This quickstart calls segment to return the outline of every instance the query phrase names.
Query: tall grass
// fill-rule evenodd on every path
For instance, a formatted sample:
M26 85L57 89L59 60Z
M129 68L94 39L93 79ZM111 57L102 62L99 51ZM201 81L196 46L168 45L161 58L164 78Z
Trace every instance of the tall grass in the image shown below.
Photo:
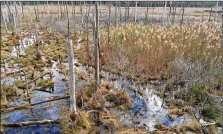
M104 53L104 57L106 62L105 67L115 68L120 71L120 69L125 72L127 72L136 76L139 74L147 76L157 74L161 75L165 75L170 74L172 70L171 71L169 67L169 63L178 57L183 57L185 60L203 63L208 67L212 66L216 63L220 63L221 59L220 45L221 25L218 23L197 23L186 25L178 26L180 25L162 26L152 25L128 24L122 28L111 27L111 37L110 44L108 47L107 34L106 28L101 30L100 41L101 48ZM136 71L138 74L134 74Z

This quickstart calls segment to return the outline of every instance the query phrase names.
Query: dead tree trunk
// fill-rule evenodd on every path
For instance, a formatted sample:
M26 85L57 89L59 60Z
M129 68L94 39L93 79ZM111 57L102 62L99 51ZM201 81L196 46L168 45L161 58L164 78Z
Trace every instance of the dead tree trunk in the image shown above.
M165 25L166 12L167 2L166 0L165 2L164 10L163 17L163 25Z
M107 25L108 29L108 48L110 45L110 30L111 16L111 6L109 6L109 14L108 27Z
M208 21L210 22L211 21L212 13L212 6L211 9Z
M115 26L117 27L118 22L117 21L117 3L116 1L115 8Z
M8 33L8 29L6 19L4 14L3 13L1 9L1 15L4 22L6 32Z
M71 112L74 112L72 113L77 114L76 102L75 91L75 79L74 64L74 58L73 47L72 40L70 38L70 32L69 21L69 17L68 20L68 32L66 45L68 58L69 72L69 83L70 99L70 108ZM67 16L68 14L68 9L67 11Z
M127 3L127 19L129 19L129 0Z
M125 20L125 24L126 24L127 16L127 3L129 2L126 2L125 5L125 18L124 16Z
M91 59L90 54L89 41L89 34L88 27L89 29L88 24L89 20L88 22L89 18L90 10L90 5L87 11L86 22L85 21L86 25L86 34L87 38L86 36L87 40L87 43L86 41L87 45L86 48L87 46L87 51L88 61L87 61L89 66Z
M121 6L121 2L119 2L119 8L120 20L119 24L121 24L122 20L122 15Z
M172 2L171 0L169 4L170 6L168 18L169 24L171 23L170 20L172 12Z
M38 18L37 11L34 3L34 10L36 18L36 21L38 21Z
M217 17L218 13L217 14L218 8L218 0L216 3L216 7L214 20L215 21Z
M149 8L149 4L150 3L146 2L147 7L146 14L146 24L148 24L148 20Z
M70 99L70 108L71 112L72 112L76 113L77 109L76 108L75 90L75 81L74 66L74 57L73 52L72 39L71 41L68 37L67 40L66 44L67 48L68 61L69 67L69 83Z
M183 24L184 18L184 10L185 8L183 4L181 19L181 26Z
M49 5L47 0L47 12L49 15Z
M13 21L13 29L12 34L14 34L12 35L17 34L17 26L14 12L12 13Z
M24 7L22 3L21 2L22 14L22 18L24 18Z
M41 60L42 58L41 53L39 49L39 43L38 30L38 26L36 23L35 28L36 28L35 33L36 41L35 39L36 47L36 52L37 52L36 56L37 60Z
M59 4L59 0L57 3L57 10L58 20L60 20L60 11L59 8L60 10L59 6L60 8Z
M95 35L94 48L95 64L95 81L96 81L95 85L95 89L98 90L100 82L99 75L99 18L98 14L99 16L98 11L98 3L96 0L95 7L96 13L95 18L96 16L95 21L95 22L94 26L95 24L95 29L94 33Z
M53 120L43 120L41 121L29 121L25 122L11 123L2 123L2 126L7 127L20 127L32 125L36 125L47 124L55 123L59 123L59 121Z
M135 2L135 6L134 15L134 21L136 24L137 18L137 2Z
M221 53L223 58L223 5L222 7L222 26L221 33L222 31L221 40ZM223 85L223 70L222 72L221 70L222 74L221 77L222 75L221 80L221 85ZM223 119L222 121L223 117L221 115L221 121L222 119L221 124L223 127ZM222 61L223 63L223 60Z

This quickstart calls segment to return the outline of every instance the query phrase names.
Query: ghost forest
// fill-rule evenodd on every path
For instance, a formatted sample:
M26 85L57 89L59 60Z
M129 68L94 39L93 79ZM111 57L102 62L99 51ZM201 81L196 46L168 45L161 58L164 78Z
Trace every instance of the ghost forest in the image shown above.
M222 112L223 59L222 20L223 2L219 1L115 1L1 1L1 130L2 134L222 134Z

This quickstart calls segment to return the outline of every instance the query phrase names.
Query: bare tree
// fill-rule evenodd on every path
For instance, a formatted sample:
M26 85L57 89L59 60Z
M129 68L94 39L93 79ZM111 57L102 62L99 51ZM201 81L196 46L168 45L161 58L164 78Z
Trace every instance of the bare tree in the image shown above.
M146 24L148 24L148 19L149 15L148 17L149 13L149 3L147 1L146 4L147 8L146 13Z
M34 5L34 10L36 18L36 22L37 21L39 20L37 10L35 4Z
M184 18L184 9L185 9L184 5L183 5L181 17L181 26L183 24Z
M211 7L211 11L210 12L208 21L211 21L212 13L213 7Z
M38 26L36 23L35 28L35 35L36 41L35 39L36 45L36 52L37 52L36 56L38 60L42 60L42 55L39 49L39 36L38 38L39 31L38 33L39 29L38 31Z
M117 1L115 4L115 22L116 28L118 24L117 19Z
M110 30L111 16L111 6L109 4L109 19L107 24L108 30L108 47L110 43Z
M163 15L163 25L165 25L166 12L167 2L166 0L165 3Z
M120 19L119 26L121 24L122 20L122 15L121 6L121 2L119 0L119 9Z
M137 2L135 2L135 6L134 15L134 21L136 24L137 18Z
M94 16L96 17L95 20L94 28L95 26L94 31L95 37L94 44L94 48L95 64L95 78L96 82L95 86L96 90L98 90L100 82L99 75L99 18L98 14L99 16L98 11L98 3L96 0L95 5L96 15Z
M215 13L214 22L215 20L216 19L218 15L217 10L218 12L218 2L217 0L215 9Z
M76 102L75 91L75 79L74 64L74 56L73 49L72 40L70 38L70 32L69 21L69 17L68 19L68 31L66 44L67 48L68 61L69 69L69 82L70 98L70 108L71 112L74 112L72 113L77 114ZM67 17L68 15L68 9L67 11Z

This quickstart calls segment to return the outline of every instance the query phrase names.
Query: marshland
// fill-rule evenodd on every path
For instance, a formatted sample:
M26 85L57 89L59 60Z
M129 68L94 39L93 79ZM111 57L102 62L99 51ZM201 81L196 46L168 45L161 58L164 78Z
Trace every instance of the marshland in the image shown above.
M55 1L2 1L1 6L1 128L1 133L8 134L117 134L222 134L222 95L223 73L222 69L223 43L222 37L223 3L218 1L212 2L151 1Z

